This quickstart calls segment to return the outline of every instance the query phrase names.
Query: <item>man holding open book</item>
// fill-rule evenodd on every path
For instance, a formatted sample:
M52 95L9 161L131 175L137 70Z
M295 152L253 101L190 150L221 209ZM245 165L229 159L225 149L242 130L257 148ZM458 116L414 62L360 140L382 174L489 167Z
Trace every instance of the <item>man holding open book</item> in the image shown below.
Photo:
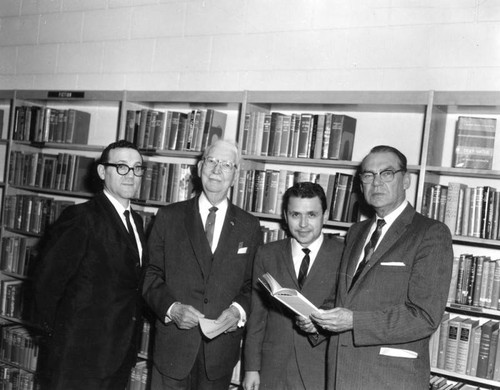
M258 280L266 273L272 276L281 286L296 289L316 306L320 305L335 287L342 250L342 244L336 238L330 239L323 235L322 228L328 216L326 198L321 185L308 182L294 184L285 192L283 200L283 213L291 237L286 239L266 244L258 250L254 264L252 302L250 316L248 321L244 352L245 376L243 386L245 390L287 390L324 389L326 373L326 342L313 347L306 334L294 325L297 314L279 300L273 298Z
M423 390L428 389L430 372L429 353L429 339L440 323L445 307L449 289L453 256L451 235L447 226L438 221L427 218L416 212L406 199L406 192L411 183L406 157L394 147L382 145L373 148L361 163L359 176L366 201L375 211L373 218L354 224L347 233L336 297L332 297L335 308L312 313L311 318L315 328L310 330L323 329L333 332L328 353L328 389L344 390L365 389ZM300 327L307 330L306 319Z

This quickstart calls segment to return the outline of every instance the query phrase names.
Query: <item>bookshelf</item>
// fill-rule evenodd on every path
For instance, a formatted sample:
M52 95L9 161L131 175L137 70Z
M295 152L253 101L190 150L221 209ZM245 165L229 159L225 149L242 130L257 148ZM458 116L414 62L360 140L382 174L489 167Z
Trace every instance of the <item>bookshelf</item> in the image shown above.
M67 186L36 185L15 181L10 168L16 155L44 154L57 156L64 154L97 159L104 147L115 140L131 136L131 112L151 113L158 120L158 113L178 112L195 127L197 118L205 118L209 111L221 112L225 120L225 138L242 142L249 117L270 121L274 112L286 116L310 114L314 117L331 113L356 118L356 126L351 159L337 159L323 158L323 153L305 157L273 152L262 153L262 135L256 135L261 147L246 151L242 168L247 171L275 171L275 176L281 171L294 172L296 177L318 179L332 190L334 174L354 175L361 159L376 144L389 144L399 148L408 158L408 167L413 182L406 196L419 212L425 211L427 184L447 186L449 182L459 182L471 187L487 185L500 190L500 157L494 156L492 170L457 168L453 167L453 155L456 121L459 116L474 116L500 119L500 93L492 92L418 91L103 91L2 90L0 94L0 160L3 164L0 174L0 204L2 212L1 238L36 243L41 234L10 227L7 223L6 201L15 196L27 198L39 197L50 198L60 202L84 202L92 196L91 189L75 190ZM88 143L82 144L50 141L36 142L15 139L16 108L21 106L49 108L58 111L73 109L90 113ZM197 142L182 142L179 148L169 148L167 144L141 143L141 152L151 170L195 165L201 154L201 148L186 146ZM469 253L494 259L500 258L500 240L454 234L454 255ZM275 204L272 212L254 208L253 201L245 205L245 199L250 193L246 187L240 190L236 185L233 191L233 202L241 202L261 220L264 228L276 230L280 225L279 203ZM468 306L450 302L448 310L450 314L479 319L483 323L491 319L500 321L500 311L492 308ZM134 202L136 208L150 219L158 207L183 197L161 198L144 189ZM329 219L325 226L327 232L343 235L352 224L352 220L363 216L352 210L339 219ZM500 381L475 377L433 367L433 373L487 387L500 386ZM29 275L18 274L6 266L1 273L1 280L17 280L29 283ZM28 320L0 316L8 323L30 327ZM145 370L142 361L135 373L136 382ZM134 131L140 132L141 122L134 119ZM496 135L495 150L500 150L500 136ZM194 172L190 169L186 172L187 182ZM147 357L143 350L139 360L144 361ZM160 194L167 187L160 187L155 194ZM238 184L246 183L247 177L242 177ZM157 176L150 178L150 184L155 182Z

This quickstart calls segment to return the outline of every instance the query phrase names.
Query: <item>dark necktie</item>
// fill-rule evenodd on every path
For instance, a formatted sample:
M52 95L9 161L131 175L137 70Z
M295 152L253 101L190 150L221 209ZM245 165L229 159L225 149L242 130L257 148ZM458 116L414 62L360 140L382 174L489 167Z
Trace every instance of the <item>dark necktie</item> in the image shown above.
M376 229L373 233L369 241L366 245L364 249L364 256L362 261L360 262L351 282L351 287L353 286L366 265L369 261L372 256L379 239L381 235L383 226L387 223L382 219L377 219L377 225Z
M303 257L299 271L298 277L298 281L300 289L302 289L302 287L305 282L309 266L310 260L310 255L309 257L310 250L307 248L303 248L302 250L305 254L305 256Z
M136 239L133 228L130 221L130 214L129 210L125 210L124 213L126 221L127 228L129 235L133 242L136 249L138 250Z
M205 228L206 236L210 247L212 247L213 236L214 234L214 229L216 214L216 210L217 212L218 208L214 206L209 209L209 213L206 221Z

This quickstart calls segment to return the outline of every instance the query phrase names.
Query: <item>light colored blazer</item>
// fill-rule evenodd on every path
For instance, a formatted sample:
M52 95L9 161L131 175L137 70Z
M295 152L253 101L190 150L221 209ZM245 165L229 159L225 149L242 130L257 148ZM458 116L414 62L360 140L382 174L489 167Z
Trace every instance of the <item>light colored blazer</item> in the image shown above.
M243 360L245 370L260 371L261 389L275 389L280 387L276 384L285 382L286 366L290 359L296 359L302 377L307 389L324 389L326 380L326 341L313 348L306 335L295 326L295 314L275 299L260 285L257 278L268 271L283 287L299 289L296 273L293 264L290 238L267 244L260 248L257 254L254 267L253 278L252 308L247 327ZM331 291L335 291L343 245L339 239L326 237L308 274L301 292L316 306L320 306Z
M429 354L429 338L438 326L445 308L449 288L453 256L451 234L444 224L417 214L409 204L387 232L354 286L349 290L354 270L352 263L358 260L373 220L363 221L352 226L347 235L345 249L342 260L336 304L353 311L354 330L342 333L330 339L328 389L345 390L386 389L409 390L421 390L428 389L430 371ZM409 357L392 356L401 355Z

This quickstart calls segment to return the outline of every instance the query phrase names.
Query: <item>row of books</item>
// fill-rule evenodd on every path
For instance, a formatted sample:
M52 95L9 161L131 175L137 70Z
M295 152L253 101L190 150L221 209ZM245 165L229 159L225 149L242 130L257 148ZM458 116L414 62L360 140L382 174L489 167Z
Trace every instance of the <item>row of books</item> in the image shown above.
M0 270L7 272L26 277L36 256L36 239L34 238L18 236L9 236L7 237L2 237L1 243L0 262Z
M22 325L8 325L1 328L1 340L0 359L18 366L26 370L35 371L37 367L39 352L40 336L32 333L32 331Z
M268 113L260 112L252 112L245 115L244 126L240 141L243 154L265 156L345 160L351 160L356 126L356 119L348 116L331 113L317 114L304 113L284 114L277 112Z
M135 143L139 148L163 150L192 151L202 151L216 139L223 138L227 119L227 114L211 109L194 109L189 112L169 111L164 112L150 109L143 109L139 110L127 110L125 139Z
M36 152L11 151L9 167L9 182L11 185L24 186L29 186L57 190L62 190L79 192L84 191L90 191L90 180L91 170L95 162L95 158L91 157L67 153L51 154Z
M431 367L442 369L460 374L493 380L500 380L500 348L498 348L499 321L491 320L481 323L478 319L459 316L451 316L449 312L445 313L437 331L431 336L430 353Z
M358 220L358 195L353 189L354 175L337 172L333 174L323 174L283 170L256 170L240 170L233 198L234 203L245 210L251 212L281 215L282 209L282 198L285 190L298 182L310 181L320 184L324 189L327 200L327 210L330 221L351 222Z
M26 286L23 281L18 279L7 278L0 281L0 315L18 319L25 318L29 315L24 310L25 302L23 296L25 292Z
M147 361L140 361L132 368L128 384L126 390L145 390L149 388L149 381L148 379L150 368Z
M36 381L35 374L31 372L25 371L11 365L0 362L0 390L38 390L39 388L38 384Z
M78 144L88 144L91 114L87 112L74 109L57 109L48 107L34 106L17 106L15 109L15 120L13 136L13 140L18 141L47 142L54 142Z
M278 228L273 229L265 226L261 226L262 240L263 244L280 240L286 238L287 235L285 230Z
M463 183L455 182L450 182L446 185L425 183L425 186L422 213L427 216L443 222L449 227L452 234L459 236L466 236L496 240L500 238L500 192L490 186L484 186L470 187Z
M145 357L148 357L150 354L150 348L152 339L151 330L151 324L148 320L144 319L142 332L141 336L141 340L140 344L139 353Z
M485 256L475 256L471 254L462 254L454 257L448 300L448 304L456 304L487 308L494 310L500 309L500 259L493 260L489 257Z
M52 224L59 216L62 211L67 207L74 204L74 201L62 200L57 200L53 198L36 195L18 194L14 195L6 195L4 199L4 226L10 229L38 235L43 234L46 228Z
M448 378L437 375L431 375L429 386L429 390L480 390L484 388L478 386L454 380L450 381Z
M455 141L455 145L453 161L453 166L459 168L487 169L491 169L494 153L494 149L496 129L496 118L491 118L479 117L459 116L456 124Z
M145 201L150 201L167 202L171 203L191 198L193 195L193 178L195 166L187 164L163 163L150 161L145 163L147 169L142 179L141 186L136 198Z

